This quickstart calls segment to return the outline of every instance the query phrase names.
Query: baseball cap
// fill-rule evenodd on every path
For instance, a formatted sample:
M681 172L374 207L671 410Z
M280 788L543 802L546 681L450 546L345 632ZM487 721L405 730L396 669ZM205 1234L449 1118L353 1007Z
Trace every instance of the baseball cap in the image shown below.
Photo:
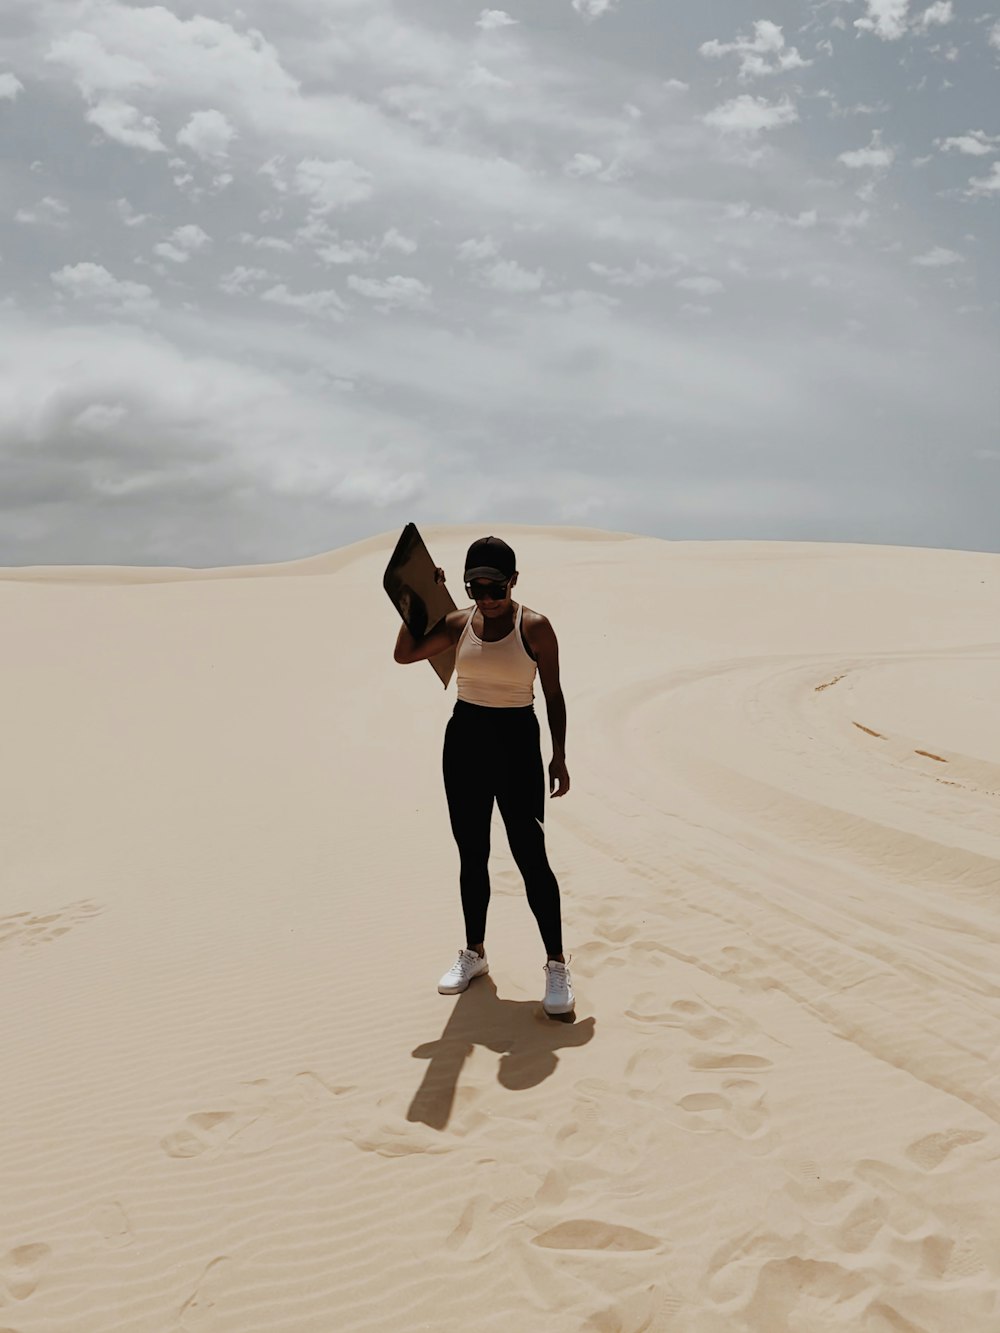
M466 557L464 579L467 582L475 578L486 578L500 581L508 579L516 572L516 557L511 547L501 539L492 535L478 540L469 547Z

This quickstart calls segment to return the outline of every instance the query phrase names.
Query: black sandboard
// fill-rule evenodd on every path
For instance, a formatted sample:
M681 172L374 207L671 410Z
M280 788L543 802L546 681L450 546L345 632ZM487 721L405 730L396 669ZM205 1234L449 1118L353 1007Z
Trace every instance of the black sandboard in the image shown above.
M405 526L385 570L383 586L410 632L419 640L457 606L444 584L435 582L435 565L415 525L412 521ZM454 672L456 648L452 646L428 660L446 689Z

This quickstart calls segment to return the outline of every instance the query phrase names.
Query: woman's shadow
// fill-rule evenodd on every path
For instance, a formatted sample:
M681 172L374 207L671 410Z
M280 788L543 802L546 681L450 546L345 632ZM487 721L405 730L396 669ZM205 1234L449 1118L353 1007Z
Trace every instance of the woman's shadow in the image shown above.
M418 1046L411 1054L430 1063L408 1109L407 1119L440 1130L448 1125L461 1069L477 1044L501 1054L497 1078L506 1089L519 1090L536 1086L556 1069L559 1049L582 1046L594 1037L595 1018L591 1017L575 1024L572 1015L556 1016L561 1022L547 1016L537 1001L510 1001L500 999L488 973L460 993L440 1039Z

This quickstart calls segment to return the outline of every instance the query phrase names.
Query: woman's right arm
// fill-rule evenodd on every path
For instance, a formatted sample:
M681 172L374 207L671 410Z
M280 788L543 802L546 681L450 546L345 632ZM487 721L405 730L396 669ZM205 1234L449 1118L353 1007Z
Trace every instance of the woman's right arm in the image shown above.
M408 664L436 656L451 647L454 643L449 617L448 615L420 640L416 640L404 623L400 628L394 653L394 659L397 663Z
M454 643L453 633L448 614L420 640L416 639L404 623L400 628L394 653L394 659L397 663L408 664L433 657L444 651ZM435 570L435 582L445 583L445 574L443 568L439 567Z

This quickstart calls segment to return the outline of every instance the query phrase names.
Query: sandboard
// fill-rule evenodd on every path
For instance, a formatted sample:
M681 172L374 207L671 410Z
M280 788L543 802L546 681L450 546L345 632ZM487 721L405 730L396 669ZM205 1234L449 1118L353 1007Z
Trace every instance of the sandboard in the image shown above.
M412 521L405 526L386 568L383 580L385 590L410 632L419 640L457 606L444 584L435 582L435 563L431 557L415 525ZM441 680L444 688L448 686L455 667L456 647L452 646L434 657L427 659Z

